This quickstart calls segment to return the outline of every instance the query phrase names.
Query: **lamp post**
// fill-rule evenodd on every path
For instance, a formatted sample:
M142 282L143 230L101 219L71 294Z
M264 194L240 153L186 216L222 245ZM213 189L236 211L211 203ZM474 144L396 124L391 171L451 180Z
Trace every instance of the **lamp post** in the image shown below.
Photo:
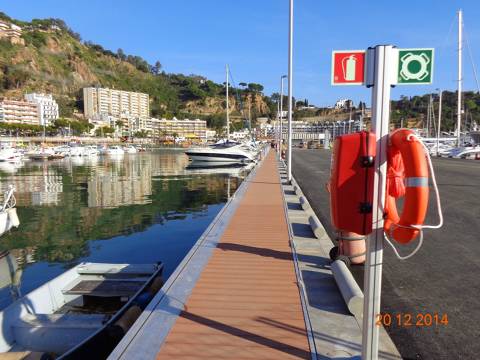
M280 111L280 99L278 99L277 104L277 118L276 120L274 130L275 128L275 137L277 154L281 153L280 152L280 134L279 130L280 116L281 116Z
M293 88L293 9L293 0L289 0L289 36L288 59L288 126L287 163L287 180L290 184L292 176L291 174L292 166L292 110L293 106L292 102Z
M282 151L283 135L283 98L284 84L283 80L288 77L286 75L282 75L281 77L280 92L280 151L280 156Z

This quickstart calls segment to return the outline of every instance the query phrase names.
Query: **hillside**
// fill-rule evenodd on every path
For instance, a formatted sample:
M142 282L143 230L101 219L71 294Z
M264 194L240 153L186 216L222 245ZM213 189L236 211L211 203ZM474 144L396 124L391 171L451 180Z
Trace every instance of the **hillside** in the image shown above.
M432 97L435 119L437 120L438 113L439 97L438 93L430 94L418 95L410 97L405 96L401 96L399 100L391 100L391 124L398 128L403 121L404 126L413 127L426 127L428 107L431 95ZM336 121L348 120L351 115L355 120L360 114L360 106L355 106L352 110L351 114L349 109L320 108L309 110L299 110L294 113L295 120L299 120L315 122ZM462 107L463 111L462 120L462 131L465 129L469 130L480 124L480 93L469 91L462 92ZM457 119L457 92L451 91L443 91L442 100L442 131L454 131ZM367 117L366 121L368 124L369 120Z
M425 95L409 97L403 96L398 100L391 102L391 114L392 122L399 124L402 118L410 123L416 123L416 126L424 126L423 122L427 120L427 110L430 97L430 93ZM463 111L462 120L462 129L470 129L474 123L480 124L480 94L470 91L462 92L462 107ZM457 92L449 91L443 91L442 100L442 130L446 130L453 131L456 125L457 117ZM435 116L437 120L439 98L438 94L432 94Z
M169 74L164 71L159 61L153 66L139 56L127 55L119 48L115 53L99 45L82 41L79 35L69 28L62 20L56 19L33 20L29 22L17 21L0 12L0 19L17 24L23 28L22 36L26 45L12 45L9 41L0 39L0 96L21 98L25 92L31 91L53 93L59 104L62 117L79 116L83 109L81 88L88 86L99 86L131 91L145 92L150 95L152 117L196 117L205 118L218 125L219 119L224 112L224 85L215 83L201 76L195 75ZM237 100L241 98L244 105L251 103L252 118L259 116L269 116L274 107L270 100L261 93L263 87L258 84L249 84L247 88L230 90L235 96L230 97L232 115L240 115L240 106Z

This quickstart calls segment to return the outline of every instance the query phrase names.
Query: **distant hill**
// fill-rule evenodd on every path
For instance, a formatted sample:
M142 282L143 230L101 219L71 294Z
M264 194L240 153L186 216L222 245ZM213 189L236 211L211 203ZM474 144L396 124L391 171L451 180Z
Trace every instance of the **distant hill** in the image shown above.
M83 111L82 95L81 88L88 86L99 86L131 91L144 92L150 94L152 117L195 117L206 118L213 126L220 127L224 117L224 85L215 83L199 75L167 74L162 68L159 60L153 66L139 56L125 54L121 48L114 52L91 42L83 42L78 34L71 29L61 19L35 19L30 22L18 21L0 12L0 19L19 25L23 28L22 36L26 45L12 45L8 40L0 40L0 96L22 97L25 92L32 91L53 93L59 103L61 116L70 117ZM248 84L238 91L231 90L231 109L233 117L241 118L240 109L240 102L246 107L251 106L252 119L258 116L270 116L275 107L269 98L262 95L263 86L256 84Z
M422 127L426 126L427 116L427 111L430 100L430 95L432 96L434 111L434 116L437 122L438 118L439 93L433 93L409 97L405 96L401 96L399 100L391 100L391 124L398 128L403 121L404 126L413 127ZM294 118L298 120L311 121L315 122L334 121L342 121L350 118L350 109L319 108L314 110L302 110L294 113ZM462 93L462 129L470 130L471 126L474 124L480 125L480 94L472 91L467 91ZM457 119L457 92L447 91L443 91L442 100L442 131L454 131ZM355 106L352 110L352 118L357 118L360 114L359 106ZM367 124L370 119L366 119Z
M409 97L405 96L401 96L400 100L391 101L391 114L392 122L399 124L402 118L410 123L416 123L416 126L424 126L423 122L427 120L427 111L430 98L430 94L424 94L426 95ZM480 124L480 94L470 91L462 92L462 107L463 111L462 120L462 132L464 125L468 130L473 122ZM457 92L447 91L443 91L442 100L442 131L455 129L457 118ZM436 93L431 95L433 96L435 118L438 122L438 113L439 95Z

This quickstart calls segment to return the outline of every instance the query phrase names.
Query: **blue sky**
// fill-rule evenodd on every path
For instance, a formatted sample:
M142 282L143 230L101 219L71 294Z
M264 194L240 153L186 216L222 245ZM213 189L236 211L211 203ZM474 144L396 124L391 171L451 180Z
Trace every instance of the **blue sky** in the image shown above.
M229 64L236 82L258 82L264 84L267 95L279 89L279 77L287 71L288 0L135 0L90 0L76 1L54 0L2 0L0 10L15 18L28 21L34 18L57 17L63 19L86 40L90 40L112 50L122 48L126 53L140 55L152 63L159 59L167 72L192 73L203 75L217 82L223 82L225 62ZM401 47L434 47L436 51L434 83L428 86L400 86L392 90L392 97L425 93L440 88L452 90L456 88L457 55L456 48L457 26L455 16L458 9L463 8L465 28L474 62L480 64L480 1L424 0L384 1L352 0L295 0L294 62L294 96L299 99L306 98L316 105L329 105L339 98L348 97L370 103L370 90L358 86L330 87L330 73L331 51L335 49L361 49L378 44L391 44ZM464 60L464 87L468 90L477 90L466 45Z

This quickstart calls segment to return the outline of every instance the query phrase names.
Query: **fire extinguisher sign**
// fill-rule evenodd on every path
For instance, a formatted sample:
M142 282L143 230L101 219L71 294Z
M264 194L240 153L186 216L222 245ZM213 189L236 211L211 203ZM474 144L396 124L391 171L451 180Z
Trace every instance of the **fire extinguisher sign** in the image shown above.
M341 50L341 51L332 51L332 64L331 85L361 85L365 84L365 50Z

